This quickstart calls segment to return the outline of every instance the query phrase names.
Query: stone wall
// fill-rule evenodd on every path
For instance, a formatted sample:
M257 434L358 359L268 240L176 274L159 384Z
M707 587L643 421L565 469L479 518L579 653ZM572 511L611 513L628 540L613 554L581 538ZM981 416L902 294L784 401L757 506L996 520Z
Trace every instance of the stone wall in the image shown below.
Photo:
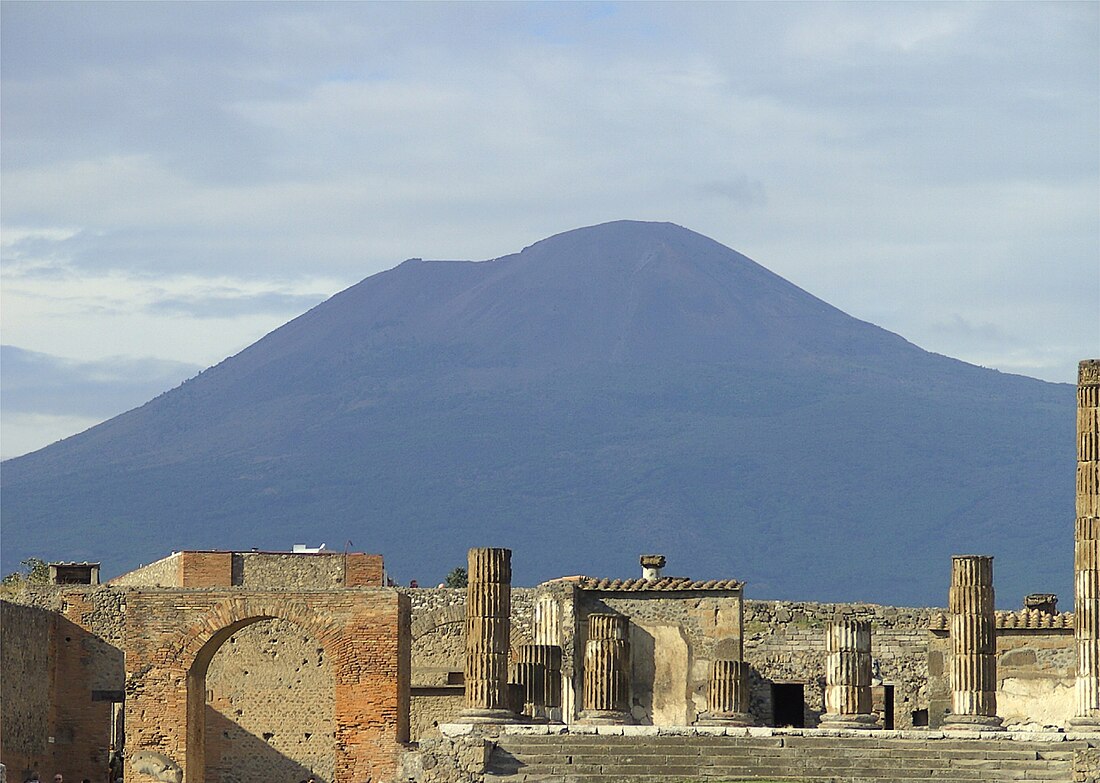
M436 725L453 721L463 708L464 690L461 686L465 663L465 614L466 590L449 588L417 588L400 590L410 598L412 619L411 624L411 706L410 723L411 739L416 740L426 736L438 736ZM513 588L511 595L512 607L512 649L514 657L519 646L530 642L532 637L532 622L536 588Z
M341 587L384 587L383 556L357 552L282 553L278 552L215 552L183 551L121 576L109 582L116 586L169 587L223 587L236 586L259 590L335 589Z
M24 605L7 609L3 622L5 657L3 669L4 704L0 711L0 731L4 761L17 773L24 773L8 750L9 742L22 736L40 749L22 763L45 775L60 772L68 779L101 778L105 775L112 724L112 705L120 697L125 679L121 635L123 616L120 592L101 586L31 587L22 591L17 599ZM31 724L23 725L34 732L33 739L21 733L17 719L20 701L35 713ZM13 686L12 710L9 716L8 689ZM9 673L27 671L26 675L14 677ZM38 658L45 655L45 669Z
M169 556L109 580L108 584L116 586L173 587L180 587L180 567L181 553L176 552Z
M1061 627L1031 628L1005 628L1005 613L998 613L997 656L998 713L1009 727L1022 728L1065 727L1074 714L1074 693L1076 669L1076 652L1071 621ZM947 630L938 629L930 634L929 653L929 671L930 725L934 728L940 726L951 705L951 688L949 680L950 647Z
M825 627L834 616L868 620L872 627L872 657L877 678L894 688L894 729L913 728L915 713L920 717L930 704L927 690L929 627L930 619L942 611L937 609L890 607L867 604L826 604L805 602L744 601L744 655L752 670L750 713L762 724L773 725L772 684L795 683L804 687L804 722L806 727L816 727L824 710L825 658Z
M332 663L317 640L286 620L263 620L236 631L211 659L206 678L207 700L206 723L206 779L223 783L247 783L254 780L295 781L314 776L321 783L332 783L334 772L334 696Z
M647 725L691 725L707 707L706 696L711 662L715 657L739 659L742 639L740 592L684 591L578 591L576 611L577 625L574 654L576 661L583 657L583 645L587 636L587 619L588 614L609 612L626 616L630 620L631 716L636 723ZM573 673L574 695L581 692L581 674L575 665Z
M25 780L30 773L41 769L44 776L52 767L51 747L46 740L50 734L49 714L51 676L49 656L55 616L42 609L0 601L0 685L0 757L11 771L13 779Z

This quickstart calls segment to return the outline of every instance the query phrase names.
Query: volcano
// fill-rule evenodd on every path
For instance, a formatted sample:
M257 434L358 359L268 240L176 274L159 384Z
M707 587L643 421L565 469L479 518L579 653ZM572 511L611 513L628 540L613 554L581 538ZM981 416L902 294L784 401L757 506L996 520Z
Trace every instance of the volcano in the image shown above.
M384 553L392 577L432 584L464 560L467 546L510 546L518 585L571 573L633 577L639 553L662 552L677 575L747 579L747 596L943 605L952 553L994 554L1000 605L1015 606L1028 591L1072 594L1074 388L978 367L921 349L895 334L845 314L733 250L676 224L621 221L560 233L509 256L481 262L409 260L344 290L235 355L138 408L46 448L2 463L3 571L12 571L23 557L103 561L107 576L181 549L285 549L298 540Z

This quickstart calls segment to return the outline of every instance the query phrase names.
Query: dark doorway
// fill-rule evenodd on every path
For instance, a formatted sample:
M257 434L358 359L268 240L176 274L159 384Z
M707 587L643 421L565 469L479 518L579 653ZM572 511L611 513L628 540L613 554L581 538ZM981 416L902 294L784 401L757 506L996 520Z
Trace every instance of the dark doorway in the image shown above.
M883 728L889 730L894 729L894 685L885 684L884 689L883 720Z
M775 727L785 727L804 728L805 703L804 698L804 686L799 683L772 683L772 693L773 721Z
M927 727L929 724L929 713L928 709L919 709L911 712L912 721L913 727Z

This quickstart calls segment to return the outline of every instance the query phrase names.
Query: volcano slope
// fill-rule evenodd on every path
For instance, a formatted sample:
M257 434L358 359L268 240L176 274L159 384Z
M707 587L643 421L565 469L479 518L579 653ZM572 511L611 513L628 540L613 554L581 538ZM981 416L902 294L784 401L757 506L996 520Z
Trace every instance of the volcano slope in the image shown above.
M632 577L639 552L663 552L677 575L746 578L753 597L943 604L952 552L996 555L999 605L1016 605L1026 591L1072 594L1074 388L1001 373L924 351L895 334L847 315L727 247L674 224L621 221L558 234L513 255L479 263L412 259L351 287L175 389L88 431L3 465L3 569L10 572L24 556L104 560L105 572L116 573L181 548L286 549L293 540L382 552L395 579L437 582L476 544L512 547L519 584L572 573Z

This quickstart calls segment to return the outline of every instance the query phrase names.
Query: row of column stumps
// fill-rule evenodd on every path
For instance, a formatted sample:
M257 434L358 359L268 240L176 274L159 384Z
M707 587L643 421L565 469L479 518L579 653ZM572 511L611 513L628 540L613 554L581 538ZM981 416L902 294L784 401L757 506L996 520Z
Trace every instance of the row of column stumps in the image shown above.
M1075 576L1075 608L1074 627L1076 651L1075 715L1070 724L1076 727L1093 730L1100 728L1100 359L1080 361L1078 372L1076 433L1075 530L1074 556Z

